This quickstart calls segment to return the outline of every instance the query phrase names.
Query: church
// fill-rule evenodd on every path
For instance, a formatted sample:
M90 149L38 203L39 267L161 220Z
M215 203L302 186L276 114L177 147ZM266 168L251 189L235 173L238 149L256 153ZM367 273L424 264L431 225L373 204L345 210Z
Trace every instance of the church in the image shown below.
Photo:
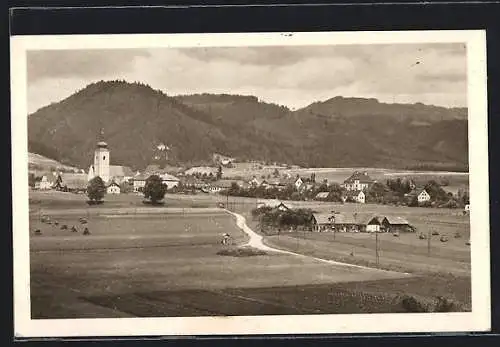
M116 165L110 165L110 151L107 143L101 140L102 141L97 142L96 148L94 152L93 163L89 168L88 173L88 181L98 176L103 180L107 187L111 186L114 182L118 184L131 179L134 175L132 171L129 167Z

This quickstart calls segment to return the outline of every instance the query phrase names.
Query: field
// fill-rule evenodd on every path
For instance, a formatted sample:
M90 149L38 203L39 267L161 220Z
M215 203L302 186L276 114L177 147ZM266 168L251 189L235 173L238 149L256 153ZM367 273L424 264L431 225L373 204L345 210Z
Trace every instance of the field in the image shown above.
M135 195L110 196L102 206L88 207L85 203L85 196L59 192L31 192L30 246L32 318L130 317L222 315L253 315L282 314L383 312L404 312L400 300L404 293L427 301L441 295L462 303L462 310L470 309L470 276L460 276L456 270L454 277L421 273L406 275L401 273L328 264L312 258L272 253L245 257L225 256L216 254L227 246L220 245L221 234L227 232L235 239L231 249L245 243L248 238L236 225L233 216L215 207L217 202L225 202L225 198L214 195L168 195L166 207L152 208L142 204L142 197ZM266 238L265 242L305 254L333 259L342 252L334 243L350 249L354 243L356 258L362 258L363 248L368 255L371 240L348 239L349 235L336 235L337 240L333 243L325 239L332 235L308 234L304 240L298 235L290 235ZM453 262L463 261L467 269L467 255L459 248L461 239L454 252L450 246L446 251L435 249L444 269L453 269ZM399 255L409 253L405 237L398 240L385 240L382 245L401 251L393 257L403 264L407 262ZM230 205L246 214L255 204L255 199L231 198ZM41 223L40 214L48 215L58 222L58 226ZM77 233L60 229L62 224L79 228ZM86 217L89 223L81 226L79 217ZM380 260L389 258L388 251L384 249ZM85 225L92 235L81 235ZM313 252L305 248L305 242L311 242ZM420 214L424 216L433 210L422 209ZM41 229L41 235L32 234L34 229ZM417 255L425 251L415 245Z

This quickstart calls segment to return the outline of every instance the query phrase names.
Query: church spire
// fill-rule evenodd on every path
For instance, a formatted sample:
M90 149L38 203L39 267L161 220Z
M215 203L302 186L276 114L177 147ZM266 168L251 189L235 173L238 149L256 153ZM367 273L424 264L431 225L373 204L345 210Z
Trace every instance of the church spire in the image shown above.
M104 129L105 128L101 127L99 133L98 132L97 142L101 142L104 141Z

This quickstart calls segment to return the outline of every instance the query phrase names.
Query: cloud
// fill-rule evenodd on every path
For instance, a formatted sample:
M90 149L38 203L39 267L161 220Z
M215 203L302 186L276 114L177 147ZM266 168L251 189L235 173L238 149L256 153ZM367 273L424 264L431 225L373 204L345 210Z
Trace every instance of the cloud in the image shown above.
M445 44L340 45L324 46L260 47L156 48L145 50L95 50L30 52L28 57L29 105L31 111L48 103L60 100L63 95L69 96L76 88L83 88L86 84L103 79L120 79L143 82L170 95L198 93L220 93L254 95L264 100L295 108L336 96L374 97L386 102L420 102L446 106L466 106L466 49L464 44Z
M29 51L27 54L27 65L28 81L31 82L46 78L70 78L99 77L113 74L121 71L125 71L133 66L134 60L138 57L147 57L149 53L144 50L139 50L124 49L120 50L55 50Z

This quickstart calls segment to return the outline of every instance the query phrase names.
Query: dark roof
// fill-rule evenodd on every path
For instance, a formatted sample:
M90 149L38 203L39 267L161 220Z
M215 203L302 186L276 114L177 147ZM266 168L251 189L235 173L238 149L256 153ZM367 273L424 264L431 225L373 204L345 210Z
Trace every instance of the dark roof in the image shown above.
M407 225L409 224L408 221L400 217L390 216L385 216L384 220L388 220L386 221L391 225Z
M372 183L375 181L365 172L355 171L351 176L344 181L344 183L354 183L355 180L359 180L360 183Z
M317 224L331 224L331 220L330 219L332 216L332 214L328 213L313 213L313 217L316 221Z

